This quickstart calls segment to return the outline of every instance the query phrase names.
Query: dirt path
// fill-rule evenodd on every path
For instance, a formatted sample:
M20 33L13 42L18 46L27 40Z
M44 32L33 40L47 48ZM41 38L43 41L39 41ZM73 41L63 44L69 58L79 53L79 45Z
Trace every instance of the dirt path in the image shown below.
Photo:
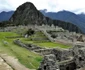
M0 57L4 59L6 62L7 63L15 70L31 70L27 68L21 64L20 64L18 60L13 57L9 56L5 54L0 54ZM8 70L6 69L2 69L3 70ZM11 69L10 68L10 70L11 70ZM1 70L1 69L0 69L0 70Z
M13 70L4 60L0 57L0 70Z

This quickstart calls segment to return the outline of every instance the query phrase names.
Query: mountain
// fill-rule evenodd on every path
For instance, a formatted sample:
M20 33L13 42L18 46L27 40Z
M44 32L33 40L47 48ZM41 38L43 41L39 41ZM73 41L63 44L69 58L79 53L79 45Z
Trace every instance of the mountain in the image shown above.
M78 15L68 11L63 10L65 11L53 12L46 12L46 9L45 11L43 10L40 11L47 17L50 17L52 19L61 20L62 21L69 22L77 26L85 33L85 26L84 28L85 24L85 15Z
M9 20L9 18L13 15L14 11L12 11L6 12L4 11L0 13L0 22Z
M15 25L20 25L21 24L25 25L30 24L40 24L44 23L45 25L46 19L43 14L39 11L37 9L31 2L27 2L19 6L15 12L14 13L10 20L11 21L15 23L17 24Z
M85 14L83 13L79 14L77 15L85 20Z
M70 31L81 32L81 30L75 25L71 23L66 22L58 20L54 20L50 18L46 17L38 10L37 9L31 2L27 2L19 6L10 19L10 23L11 22L15 25L26 25L30 24L35 25L35 24L39 25L46 24L52 25L53 24L63 28Z

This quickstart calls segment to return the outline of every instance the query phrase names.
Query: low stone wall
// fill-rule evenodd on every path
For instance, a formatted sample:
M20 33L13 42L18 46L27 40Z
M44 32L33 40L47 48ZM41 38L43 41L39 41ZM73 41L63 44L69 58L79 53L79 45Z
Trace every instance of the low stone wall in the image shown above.
M24 43L17 39L17 40L14 41L15 44L25 48L29 50L33 51L42 55L47 55L52 54L54 50L52 49L50 49L42 48L36 45Z
M53 49L42 49L34 51L38 53L39 53L43 55L47 55L51 54Z
M26 44L22 42L18 39L13 42L18 45L27 49L30 50L43 49L35 45L30 44Z
M24 38L24 36L12 36L8 37L5 37L10 39L13 38Z

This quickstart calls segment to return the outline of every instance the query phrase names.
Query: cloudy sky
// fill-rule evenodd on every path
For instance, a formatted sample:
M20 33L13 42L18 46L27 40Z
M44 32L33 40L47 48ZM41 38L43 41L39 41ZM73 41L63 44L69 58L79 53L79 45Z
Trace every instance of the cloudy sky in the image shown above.
M3 11L17 10L16 9L17 7L25 2L29 1L28 2L30 1L30 2L34 3L34 4L37 8L39 10L43 9L47 9L48 11L55 12L63 10L67 10L75 13L79 13L84 12L85 14L85 0L0 0L0 12Z

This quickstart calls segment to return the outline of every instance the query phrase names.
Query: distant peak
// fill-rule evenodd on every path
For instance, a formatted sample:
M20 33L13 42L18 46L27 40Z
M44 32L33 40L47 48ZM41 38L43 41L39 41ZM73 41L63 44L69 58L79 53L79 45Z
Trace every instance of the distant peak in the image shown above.
M62 10L60 11L58 12L69 12L71 11L64 10ZM72 13L73 12L71 12L71 13Z

